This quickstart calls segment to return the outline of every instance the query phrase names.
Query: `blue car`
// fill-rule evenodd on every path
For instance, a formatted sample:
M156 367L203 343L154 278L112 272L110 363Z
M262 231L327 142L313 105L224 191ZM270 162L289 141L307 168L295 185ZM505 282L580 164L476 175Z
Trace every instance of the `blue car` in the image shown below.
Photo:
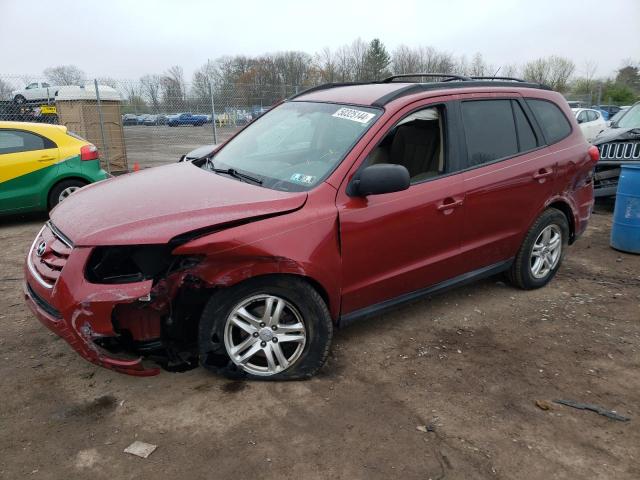
M191 113L180 113L180 114L172 116L167 119L167 125L171 127L176 126L182 125L186 125L201 126L207 123L207 115L195 115Z

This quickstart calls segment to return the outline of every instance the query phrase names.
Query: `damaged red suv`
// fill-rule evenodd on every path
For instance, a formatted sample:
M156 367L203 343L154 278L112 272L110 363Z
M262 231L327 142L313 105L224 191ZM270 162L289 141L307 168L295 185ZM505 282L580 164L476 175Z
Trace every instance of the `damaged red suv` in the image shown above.
M592 171L599 153L586 142L564 98L542 86L511 79L468 78L449 75L421 74L366 84L333 84L312 88L278 105L216 150L200 158L110 179L84 188L58 206L36 237L25 261L25 300L43 324L64 338L81 356L98 365L131 375L153 375L161 368L179 371L199 365L232 377L291 379L310 377L321 368L327 357L334 329L416 299L479 278L505 272L514 285L526 289L542 287L556 275L566 248L586 229L593 203Z

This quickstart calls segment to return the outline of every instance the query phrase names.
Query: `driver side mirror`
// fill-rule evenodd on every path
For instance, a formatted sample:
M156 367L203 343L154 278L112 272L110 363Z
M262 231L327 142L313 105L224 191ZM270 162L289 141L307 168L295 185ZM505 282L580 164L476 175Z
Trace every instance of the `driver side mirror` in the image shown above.
M408 189L410 185L410 177L407 168L401 165L384 163L372 165L365 167L351 183L349 187L349 194L356 196L362 196L382 194L402 191Z

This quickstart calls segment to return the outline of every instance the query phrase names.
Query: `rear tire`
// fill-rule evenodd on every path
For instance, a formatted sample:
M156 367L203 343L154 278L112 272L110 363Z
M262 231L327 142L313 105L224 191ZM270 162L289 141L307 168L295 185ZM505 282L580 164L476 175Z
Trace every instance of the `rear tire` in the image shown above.
M333 323L326 304L320 295L308 282L296 277L268 275L254 278L234 286L220 290L213 294L203 311L199 327L199 349L200 363L207 369L233 379L247 378L261 380L293 380L311 378L324 364L329 352L333 331Z
M560 211L554 208L549 208L540 215L528 232L510 270L507 275L511 283L520 288L526 290L540 288L546 285L556 274L561 265L568 242L570 230L566 216Z
M77 179L70 179L68 180L64 180L54 185L49 194L48 201L48 208L51 210L72 193L88 184L87 182Z

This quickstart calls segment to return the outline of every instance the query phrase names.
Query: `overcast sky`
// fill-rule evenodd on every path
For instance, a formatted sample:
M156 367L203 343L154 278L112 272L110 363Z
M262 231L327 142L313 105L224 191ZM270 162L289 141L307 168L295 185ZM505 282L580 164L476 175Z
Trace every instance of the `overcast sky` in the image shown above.
M46 0L0 0L0 74L40 74L46 67L74 63L92 77L136 78L147 73L160 73L175 64L183 66L187 80L198 66L223 55L243 54L248 55L295 49L313 53L326 46L336 48L359 37L366 41L378 36L391 52L398 44L427 45L469 58L479 50L487 62L497 66L555 54L572 58L580 75L586 60L597 62L599 75L611 75L625 57L640 61L640 0L453 0L439 1L395 0L250 1L236 0L215 1L185 0L180 1L150 0Z

